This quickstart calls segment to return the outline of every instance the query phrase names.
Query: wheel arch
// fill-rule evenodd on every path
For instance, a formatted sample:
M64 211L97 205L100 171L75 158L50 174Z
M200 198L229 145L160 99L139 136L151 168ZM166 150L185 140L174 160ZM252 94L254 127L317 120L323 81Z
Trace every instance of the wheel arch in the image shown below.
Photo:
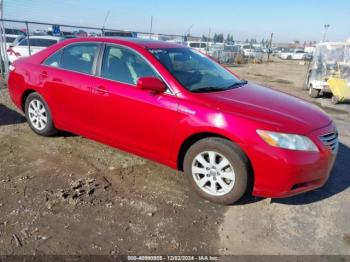
M196 133L191 135L184 140L179 149L177 157L177 169L181 171L183 171L183 166L185 155L188 150L193 144L202 139L212 137L218 137L226 139L232 141L232 140L222 135L216 133L210 132L199 132L201 133Z
M37 92L36 90L32 89L27 89L26 91L25 89L25 93L24 91L21 98L21 108L24 113L25 111L25 104L26 100L30 94Z
M225 139L231 142L240 148L250 162L249 158L242 148L234 141L228 137L224 135L218 133L212 132L200 132L192 134L183 141L178 152L177 157L177 169L181 171L183 171L183 164L185 155L188 150L192 145L198 141L206 138L215 137Z
M184 141L181 145L181 146L178 152L177 161L177 169L180 171L184 171L183 167L185 155L189 148L195 143L200 140L207 138L214 137L221 138L227 140L231 142L239 148L247 159L248 183L247 192L251 193L253 190L254 184L255 182L254 171L251 160L250 159L246 152L234 141L228 137L214 132L200 132L191 135L187 138Z

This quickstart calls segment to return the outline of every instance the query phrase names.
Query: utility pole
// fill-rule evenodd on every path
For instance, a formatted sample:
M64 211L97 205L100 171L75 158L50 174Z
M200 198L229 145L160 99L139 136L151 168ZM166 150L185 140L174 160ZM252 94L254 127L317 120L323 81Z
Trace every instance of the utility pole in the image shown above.
M209 28L209 31L207 40L206 49L206 53L208 53L209 49L209 43L211 35L211 28Z
M0 28L0 56L1 59L0 68L1 75L4 76L3 68L2 64L3 62L2 53L3 55L3 51L2 44L3 46L2 34L3 36L2 32L2 28ZM4 1L0 0L0 16L2 19L3 9L3 2Z
M102 28L102 36L104 36L104 31L105 25L109 16L110 12L110 11L109 9L105 17Z
M273 37L274 33L272 32L270 36L269 44L268 57L268 62L270 58L270 54L272 51L272 45Z
M324 33L322 42L325 42L326 40L326 38L327 32L330 26L330 24L325 24L324 27Z
M151 16L150 30L150 40L152 36L153 26L153 16Z
M190 36L191 32L190 34L192 27L195 25L193 24L186 30L185 35L186 35Z
M7 79L9 68L8 58L7 53L6 46L5 29L3 21L2 22L3 16L3 0L0 0L0 20L1 18L0 27L0 38L1 62L0 67L1 65L1 71L6 81ZM4 73L3 71L4 68Z

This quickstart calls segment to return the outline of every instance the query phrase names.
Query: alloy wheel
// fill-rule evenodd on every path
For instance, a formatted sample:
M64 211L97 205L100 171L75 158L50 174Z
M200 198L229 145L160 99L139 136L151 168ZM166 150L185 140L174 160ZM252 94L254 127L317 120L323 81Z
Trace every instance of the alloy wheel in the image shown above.
M192 175L198 187L202 190L208 194L215 196L221 196L226 194L230 192L234 186L235 182L235 173L233 168L231 164L227 158L221 154L217 152L213 151L206 151L198 154L194 159L192 163Z
M37 99L34 99L29 103L28 112L29 119L33 127L38 130L41 131L46 128L48 122L46 109L44 105L41 101Z

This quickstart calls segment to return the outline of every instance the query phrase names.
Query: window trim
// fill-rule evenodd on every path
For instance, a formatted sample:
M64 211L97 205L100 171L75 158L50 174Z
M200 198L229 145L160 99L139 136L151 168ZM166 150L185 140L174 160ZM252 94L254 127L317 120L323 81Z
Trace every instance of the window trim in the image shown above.
M104 51L107 45L115 46L128 49L142 57L148 64L159 76L165 84L167 88L165 94L176 96L176 94L171 87L171 86L166 80L159 72L153 64L143 55L136 50L125 45L121 44L107 42L95 41L84 41L80 42L76 42L70 43L59 49L42 60L40 64L42 66L52 68L57 70L61 70L89 76L92 76L97 78L106 80L127 85L134 88L137 86L131 84L118 81L101 77L100 74L102 67L102 63ZM85 44L88 43L93 43L98 45L98 49L97 54L94 60L92 74L88 74L81 72L71 70L60 67L56 67L44 64L44 63L48 58L61 51L62 54L64 49L70 46L80 44Z
M99 57L97 63L96 77L102 79L110 81L117 83L125 84L130 86L136 88L136 85L124 82L111 79L105 78L101 76L102 65L104 53L107 46L114 46L114 47L127 49L136 54L140 56L157 74L162 80L165 84L167 88L165 93L168 94L175 95L175 93L171 88L169 84L159 72L151 62L140 53L134 49L124 45L120 44L102 42L103 45L100 50Z

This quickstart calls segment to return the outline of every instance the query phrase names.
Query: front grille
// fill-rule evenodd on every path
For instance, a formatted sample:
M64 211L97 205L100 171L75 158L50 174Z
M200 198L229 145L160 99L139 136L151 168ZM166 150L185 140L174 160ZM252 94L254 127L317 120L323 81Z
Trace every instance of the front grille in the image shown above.
M324 145L331 148L333 152L337 151L338 147L338 132L337 131L324 135L320 136L320 138Z

